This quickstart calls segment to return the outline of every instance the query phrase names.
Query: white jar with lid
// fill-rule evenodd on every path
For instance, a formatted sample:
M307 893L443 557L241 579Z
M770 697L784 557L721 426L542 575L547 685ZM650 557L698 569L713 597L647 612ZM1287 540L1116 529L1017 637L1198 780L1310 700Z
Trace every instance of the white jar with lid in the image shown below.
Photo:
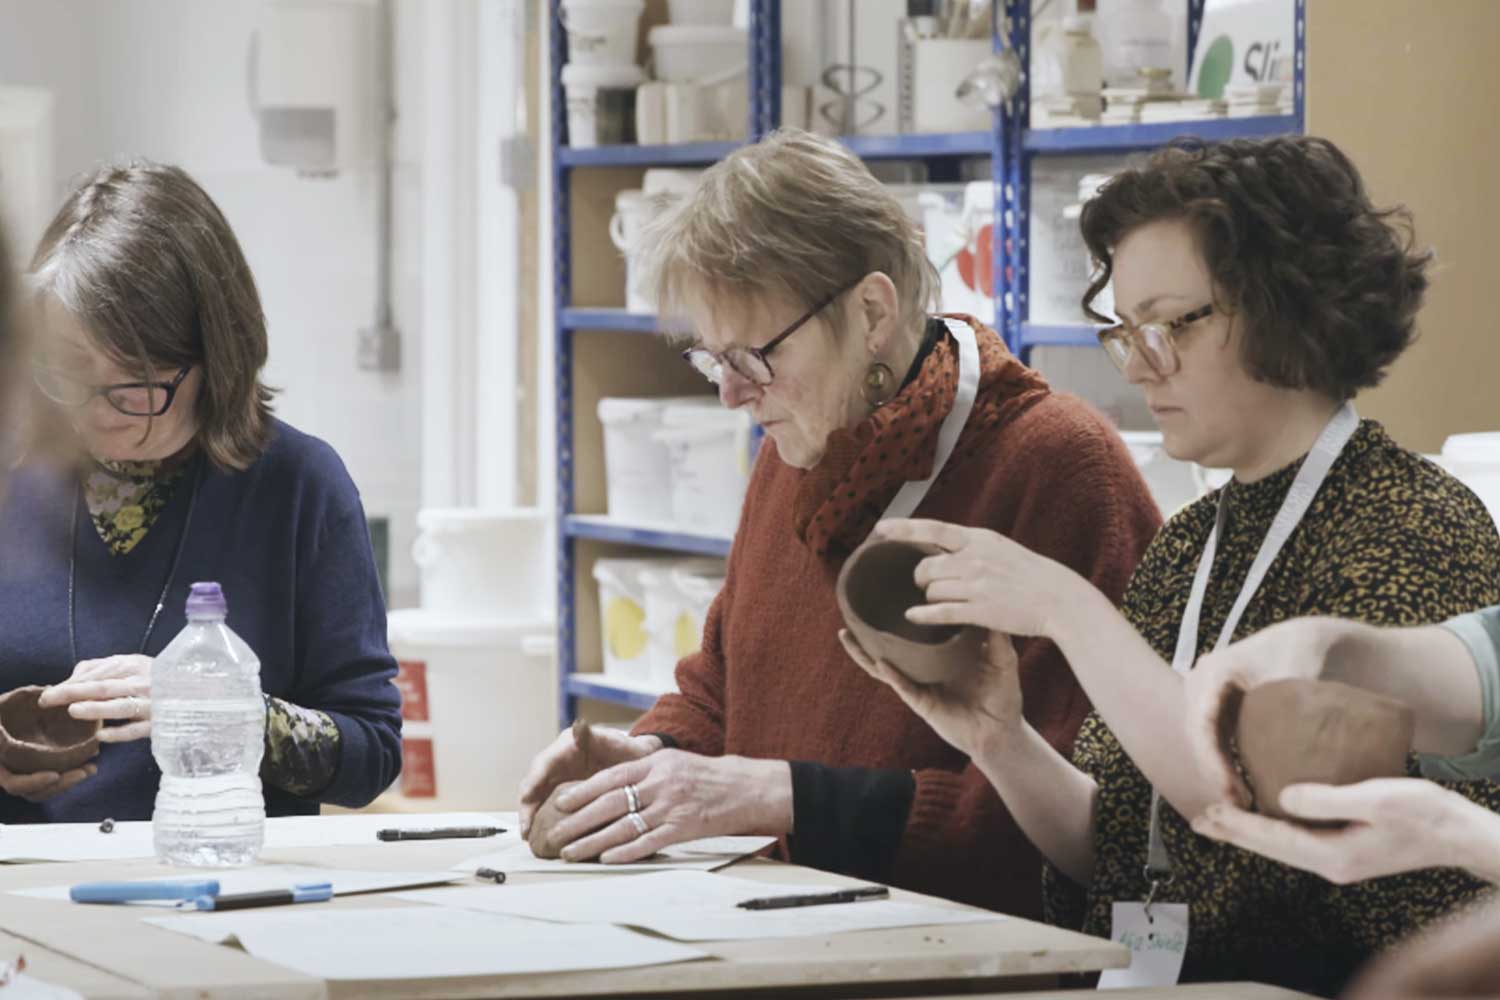
M1144 85L1138 71L1150 68L1171 68L1175 79L1182 70L1176 66L1172 42L1174 30L1173 19L1160 0L1098 0L1098 37L1104 49L1104 77L1110 87L1137 88Z
M1064 19L1060 58L1063 93L1073 97L1082 96L1097 97L1102 89L1104 77L1104 63L1102 49L1092 34L1092 19L1085 15L1071 15Z

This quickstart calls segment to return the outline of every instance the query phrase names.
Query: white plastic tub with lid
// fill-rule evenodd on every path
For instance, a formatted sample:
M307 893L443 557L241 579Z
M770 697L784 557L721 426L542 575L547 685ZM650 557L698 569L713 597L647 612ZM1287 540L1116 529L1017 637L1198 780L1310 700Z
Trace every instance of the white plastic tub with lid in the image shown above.
M647 36L654 56L655 78L670 82L698 82L731 76L737 67L742 70L748 66L748 32L742 28L702 25L672 25L653 27Z
M699 650L708 608L723 586L725 574L725 561L718 559L681 559L648 568L641 575L645 596L645 629L647 634L650 684L660 691L676 691L675 667L681 659Z
M526 622L553 617L555 604L550 583L553 573L552 549L549 543L551 520L547 513L535 508L486 509L482 508L430 508L417 512L418 537L412 547L412 556L419 569L423 610L454 616Z
M565 92L569 145L574 148L590 148L603 144L620 144L634 141L635 91L645 80L644 70L635 65L584 65L570 63L562 68L561 80Z
M559 16L567 34L569 62L581 65L619 65L635 63L639 21L645 9L645 0L562 0L559 10Z
M403 808L439 811L514 809L518 786L533 755L556 735L557 684L554 625L548 621L520 623L484 618L451 616L418 609L391 611L387 621L391 650L401 665L397 680L403 699L403 774L391 794Z
M751 422L748 412L717 407L712 409L671 405L662 409L662 427L653 436L669 450L672 518L684 531L732 537L736 529L750 471L749 445Z
M608 515L612 518L634 524L665 525L672 521L672 502L670 489L671 467L670 453L665 443L654 436L661 427L664 410L669 405L697 406L700 410L719 408L717 401L709 397L670 397L664 398L608 397L600 400L597 412L603 427Z
M670 557L602 558L595 561L591 572L598 586L602 672L606 678L626 686L644 690L651 687L651 667L647 621L647 591L645 577L650 571L669 566L677 561Z

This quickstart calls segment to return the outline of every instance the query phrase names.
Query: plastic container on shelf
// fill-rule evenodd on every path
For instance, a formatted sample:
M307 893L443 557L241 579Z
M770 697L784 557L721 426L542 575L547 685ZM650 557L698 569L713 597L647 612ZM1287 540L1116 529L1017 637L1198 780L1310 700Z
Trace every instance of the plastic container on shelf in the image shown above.
M625 297L626 309L631 312L650 313L653 309L651 303L637 286L638 261L633 251L642 228L652 216L652 201L642 190L631 189L622 191L616 196L616 210L611 220L609 230L611 240L625 257Z
M611 518L633 524L668 525L672 523L671 458L667 445L653 436L661 429L664 409L670 404L699 407L699 411L719 407L717 401L710 397L629 398L613 397L600 400L597 413L603 426L608 514Z
M1101 93L1104 77L1104 53L1093 33L1093 18L1087 15L1074 15L1064 19L1062 39L1059 46L1062 93L1071 96L1097 97Z
M1480 432L1449 436L1444 442L1440 456L1442 465L1476 494L1496 521L1500 525L1500 432Z
M940 311L972 314L988 324L994 318L993 283L993 182L977 181L961 185L927 185L918 195L927 254L937 268L941 282Z
M1160 0L1099 0L1095 28L1102 51L1102 69L1108 86L1131 88L1143 86L1140 69L1163 68L1172 69L1175 74L1182 71L1174 65L1173 20Z
M730 26L733 21L735 0L668 0L669 21L674 25L720 26Z
M522 622L485 617L454 616L418 609L392 611L387 619L390 647L399 664L396 683L402 695L403 770L392 796L404 808L438 811L514 808L517 789L532 755L555 736L556 674L556 639L550 619Z
M647 36L653 53L655 77L660 80L680 83L701 82L730 74L737 67L748 67L748 31L733 27L670 24L653 27Z
M644 575L674 562L670 556L649 558L600 558L593 563L592 574L598 586L600 617L601 664L604 677L626 686L647 689L651 681L651 664L647 626L647 593Z
M562 0L559 10L559 16L567 34L569 62L580 65L622 65L636 63L639 20L645 9L645 0Z
M487 509L480 508L428 509L417 512L418 536L412 547L412 556L419 569L422 607L426 611L461 617L481 617L512 621L529 621L554 616L550 587L538 585L551 577L551 547L548 542L550 520L546 513L537 508Z
M672 521L683 531L732 537L736 529L749 477L751 420L747 411L674 404L663 408L660 428L652 436L666 446L669 455Z
M590 148L600 145L631 143L635 142L635 91L645 80L644 71L637 65L585 65L570 63L562 68L561 81L565 89L569 143L572 148Z
M684 559L648 568L642 572L645 600L645 626L648 638L649 682L653 688L664 691L676 690L675 671L677 663L700 648L708 608L724 584L725 561L716 559Z

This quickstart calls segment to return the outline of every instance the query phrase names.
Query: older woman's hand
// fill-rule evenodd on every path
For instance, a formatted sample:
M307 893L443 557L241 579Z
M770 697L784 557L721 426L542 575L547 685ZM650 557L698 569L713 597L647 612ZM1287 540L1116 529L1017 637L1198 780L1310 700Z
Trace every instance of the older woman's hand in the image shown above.
M519 832L523 838L529 836L531 824L537 812L558 785L586 777L600 765L608 766L638 759L658 751L663 747L660 738L653 736L632 737L626 733L606 727L590 726L587 762L579 747L572 728L566 729L546 748L535 757L522 781L519 792Z
M1080 589L1092 586L1066 566L1040 555L994 531L929 520L893 519L879 522L872 534L885 539L934 545L944 551L922 561L915 571L915 582L926 591L928 604L908 610L907 619L922 625L975 625L1008 635L1034 636L1049 635L1058 613Z
M67 705L71 716L75 719L125 723L117 726L105 726L98 736L102 743L122 743L149 737L151 733L150 682L153 658L139 655L117 655L78 663L69 679L44 691L39 698L39 705L45 708Z
M1283 790L1279 804L1291 814L1311 820L1344 822L1338 828L1310 828L1221 804L1212 805L1192 823L1194 832L1314 873L1339 885L1429 867L1463 865L1492 880L1500 873L1500 818L1461 796L1423 778L1383 778L1345 786L1309 784L1293 785Z
M871 657L848 630L840 630L839 637L852 660L875 679L892 687L911 710L923 719L945 741L972 758L980 757L989 749L1015 735L1022 722L1023 701L1018 676L1018 659L1008 635L991 633L982 659L945 684L925 685L912 681L888 662Z
M711 757L679 750L663 750L638 760L613 767L558 795L557 807L568 816L551 829L551 840L568 845L562 849L563 860L582 861L597 858L606 864L627 863L647 858L673 844L706 837L726 835L782 835L791 832L792 794L790 766L785 762L731 756ZM627 785L635 787L644 834L629 817Z
M1236 716L1238 703L1249 688L1281 679L1317 679L1322 673L1333 633L1324 619L1309 618L1280 623L1199 659L1186 679L1187 727L1193 755L1204 775L1223 798L1247 808L1251 799L1228 754L1228 730Z

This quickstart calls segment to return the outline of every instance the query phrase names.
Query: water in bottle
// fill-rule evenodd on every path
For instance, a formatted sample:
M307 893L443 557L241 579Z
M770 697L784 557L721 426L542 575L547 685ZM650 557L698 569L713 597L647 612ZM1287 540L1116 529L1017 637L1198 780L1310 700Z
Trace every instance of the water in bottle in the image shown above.
M152 816L156 856L169 864L207 867L245 865L254 861L263 843L265 812L259 772L264 747L265 709L260 686L258 657L226 624L227 606L219 583L194 583L187 604L187 627L156 657L151 676L152 753L163 775Z

